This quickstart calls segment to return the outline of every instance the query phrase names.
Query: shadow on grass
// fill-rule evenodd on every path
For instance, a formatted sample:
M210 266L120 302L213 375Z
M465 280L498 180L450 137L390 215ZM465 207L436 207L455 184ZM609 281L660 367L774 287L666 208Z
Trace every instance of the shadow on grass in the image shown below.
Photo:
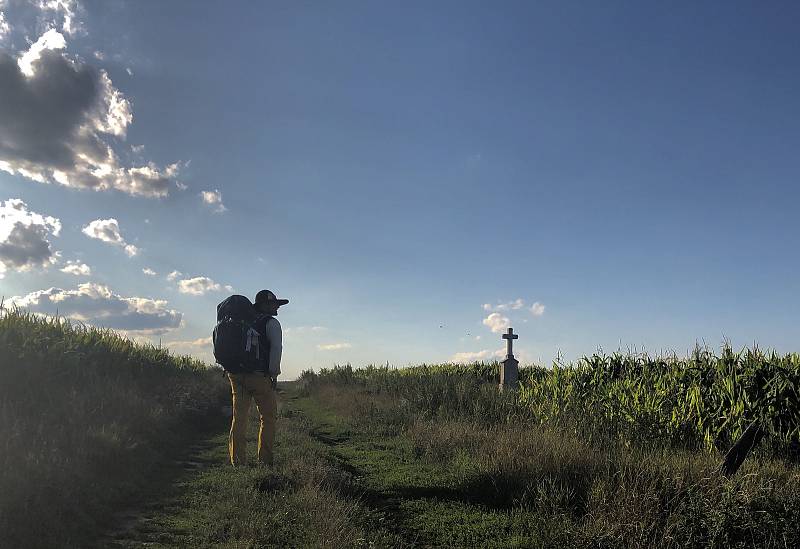
M417 486L413 484L374 489L363 485L357 480L364 477L365 473L340 455L332 454L328 458L333 466L343 471L357 481L340 486L344 496L358 498L373 509L395 513L399 509L401 501L430 500L482 507L491 510L507 510L518 508L554 511L558 510L577 518L586 514L594 472L588 469L565 470L557 472L542 472L500 471L473 473L454 485Z

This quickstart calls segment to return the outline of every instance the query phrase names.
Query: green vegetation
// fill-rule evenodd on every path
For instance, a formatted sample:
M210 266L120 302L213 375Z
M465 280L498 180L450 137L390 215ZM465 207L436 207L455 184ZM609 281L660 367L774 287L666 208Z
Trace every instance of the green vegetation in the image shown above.
M753 420L759 420L768 434L763 450L771 456L797 459L800 451L800 354L763 353L755 349L736 353L726 346L718 357L706 349L697 349L689 359L629 354L596 355L583 359L574 365L555 364L552 368L523 368L520 372L521 387L519 393L504 397L495 394L499 368L497 363L429 365L400 369L373 366L355 370L348 366L321 371L319 376L307 372L306 379L341 385L360 385L376 393L384 392L399 397L421 413L442 418L469 418L488 424L525 420L572 432L584 439L604 441L612 439L640 445L665 444L689 449L726 450Z
M638 444L668 443L691 448L726 450L742 433L749 423L757 419L767 432L764 451L775 457L797 458L800 439L800 354L781 355L750 350L735 353L726 346L719 356L698 348L689 359L652 359L644 355L593 356L582 361L575 367L556 367L549 371L540 371L525 384L520 394L521 405L531 408L533 416L543 423L554 422L589 437L597 433Z
M0 529L3 547L29 547L82 546L94 539L112 517L112 507L130 502L189 441L207 431L229 391L222 377L202 364L186 357L176 357L155 347L136 344L109 331L96 330L61 320L43 318L12 310L0 310Z
M791 451L797 410L785 398L797 370L797 355L781 357L750 352L736 354L724 349L721 358L698 352L690 360L653 360L640 356L592 357L573 367L525 370L520 393L498 394L494 381L496 368L487 364L426 366L398 370L376 367L355 370L346 366L303 375L308 399L328 411L317 418L340 459L361 478L369 497L379 509L390 509L399 535L412 542L428 545L641 547L789 547L800 537L800 481ZM717 470L722 457L714 447L733 437L749 418L763 418L774 432L733 479L724 479ZM682 406L694 407L682 422Z
M5 310L0 323L0 542L11 547L90 546L151 547L413 547L417 546L556 547L792 547L800 536L800 476L797 469L799 356L724 349L719 357L700 349L686 360L629 355L592 356L574 365L523 369L519 392L497 392L498 364L428 365L404 369L335 367L279 386L279 413L275 467L230 467L227 463L227 420L218 411L229 402L229 389L222 375L193 360L134 343L111 332ZM718 472L721 455L749 422L759 420L768 434L734 477L727 479ZM256 426L250 428L251 452L255 451Z
M380 513L369 508L360 497L363 492L352 472L342 467L327 443L318 438L318 426L310 421L302 409L318 410L314 402L296 400L296 387L279 385L279 398L281 405L276 444L275 465L271 468L256 466L233 468L227 464L227 433L210 438L204 450L191 458L198 468L184 474L166 497L152 501L131 528L117 533L101 545L108 547L139 547L145 544L152 547L354 547L362 546L397 547L403 545L402 541L383 526ZM254 414L249 433L250 451L255 452L256 418Z
M227 433L230 421L220 413L221 406L230 404L230 387L219 372L187 357L177 357L152 346L136 344L112 332L6 309L0 317L0 547L138 547L144 543L158 547L234 547L398 545L396 538L379 523L378 515L362 503L354 477L332 457L328 446L312 436L313 427L301 412L292 407L292 396L283 394L277 438L275 468L231 468L227 462ZM251 451L255 451L256 424L250 427Z

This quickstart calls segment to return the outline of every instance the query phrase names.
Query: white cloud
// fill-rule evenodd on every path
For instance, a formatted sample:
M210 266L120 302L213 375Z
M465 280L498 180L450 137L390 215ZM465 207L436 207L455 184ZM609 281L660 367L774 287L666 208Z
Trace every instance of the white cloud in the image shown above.
M67 42L63 34L51 26L18 58L0 50L0 137L0 170L43 183L56 183L67 186L98 191L112 189L139 196L160 197L168 194L171 181L177 176L181 164L174 163L162 169L151 163L137 166L122 166L112 145L124 139L133 120L131 103L113 84L107 73L66 54ZM41 3L41 8L53 11L63 20L62 31L69 34L75 30L74 20L75 2L49 1Z
M212 346L212 336L207 336L209 337L205 337L192 340L182 340L170 341L165 343L166 346L178 346L193 347L197 347Z
M178 340L164 342L163 346L169 349L173 354L184 355L189 355L200 360L212 363L216 361L213 356L213 349L212 336L200 338L192 340Z
M66 317L97 326L141 334L160 334L179 327L182 319L181 313L167 307L167 301L140 297L123 297L104 285L88 282L79 285L77 290L66 290L54 287L29 293L24 296L15 296L10 299L9 303L35 312Z
M183 279L178 281L178 288L181 293L193 295L203 295L209 292L222 290L222 286L210 278L202 276L198 276L190 279Z
M485 325L490 328L491 331L495 333L500 333L506 331L510 326L510 319L500 314L500 313L495 312L488 315L482 322Z
M157 274L157 272L152 269L148 267L146 267L142 269L142 271L143 273L148 276L156 276Z
M219 190L215 189L214 191L201 191L200 195L204 203L214 207L214 211L221 213L227 209L222 202L222 196Z
M467 363L479 361L485 361L498 358L501 358L505 356L505 348L494 351L487 349L474 352L459 352L454 354L450 359L451 362L458 363Z
M353 347L350 343L343 342L339 343L323 344L316 345L319 350L330 351L349 349Z
M544 314L546 307L542 304L538 302L536 302L530 307L530 311L533 316L541 316Z
M60 220L54 217L46 216L30 211L26 203L19 199L10 199L0 203L0 279L9 268L24 272L36 267L46 268L57 261L59 253L52 250L48 236L59 236L61 228Z
M7 34L10 32L10 26L5 17L5 13L2 11L0 11L0 42L2 42Z
M188 355L200 349L210 349L213 345L212 337L208 336L191 340L180 340L168 341L164 343L165 346L173 350L183 349Z
M81 230L87 236L123 248L129 257L135 256L139 251L137 247L131 244L127 243L121 234L117 219L111 218L109 219L99 219L91 222Z
M78 261L68 261L66 265L60 270L65 273L70 274L77 276L91 276L91 268L87 265Z
M83 30L83 24L76 19L77 12L81 10L77 0L39 0L38 7L45 15L52 17L47 22L49 26L59 26L61 30L69 35L74 35Z
M17 61L20 71L27 77L32 77L36 72L33 65L35 62L40 60L43 52L49 50L54 51L66 49L66 41L63 35L54 29L49 29L35 42L30 47L26 52L21 55Z
M495 312L515 310L519 310L525 307L525 303L523 299L519 298L513 301L505 302L498 302L497 304L493 305L489 303L484 303L482 306L484 311L491 312L489 311Z
M182 276L182 272L175 270L171 272L166 277L168 281L173 281L177 279L178 277Z

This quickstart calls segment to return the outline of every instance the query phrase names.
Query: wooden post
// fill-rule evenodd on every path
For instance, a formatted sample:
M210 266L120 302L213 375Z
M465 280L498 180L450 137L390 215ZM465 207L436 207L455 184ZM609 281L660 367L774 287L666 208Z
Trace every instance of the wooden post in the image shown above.
M731 448L726 455L723 462L720 466L721 473L726 477L730 477L736 473L744 461L748 454L760 441L763 437L765 433L758 420L751 423L742 434L740 438Z

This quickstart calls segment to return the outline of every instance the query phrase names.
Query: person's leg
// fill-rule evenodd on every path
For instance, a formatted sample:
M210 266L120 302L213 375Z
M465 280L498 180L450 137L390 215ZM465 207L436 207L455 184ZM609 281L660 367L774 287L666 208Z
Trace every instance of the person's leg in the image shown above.
M231 425L229 440L229 454L231 465L247 465L247 428L251 398L244 385L243 374L228 374L232 390L232 403L233 415Z
M275 392L272 388L270 379L261 374L253 374L251 381L252 394L258 408L260 416L260 423L258 447L258 462L272 466L273 462L273 450L274 446L277 408L277 404Z

